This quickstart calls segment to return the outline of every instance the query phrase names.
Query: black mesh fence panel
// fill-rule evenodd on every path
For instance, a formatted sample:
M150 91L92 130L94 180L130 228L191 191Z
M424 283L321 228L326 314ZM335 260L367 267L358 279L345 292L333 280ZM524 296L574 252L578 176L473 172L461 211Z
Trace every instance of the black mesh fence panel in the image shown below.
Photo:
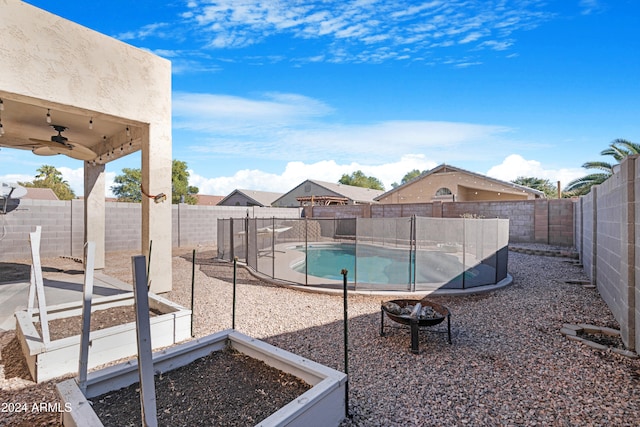
M415 244L415 291L429 290L435 287L459 289L463 287L464 257L464 219L425 218L416 217Z
M411 240L412 218L406 217L404 218L366 218L357 220L357 235L355 247L355 272L351 277L357 290L394 290L407 291L411 289L412 273L412 244Z
M497 219L404 217L400 218L367 218L363 219L315 218L300 219L256 218L224 219L218 220L218 257L230 260L235 256L246 261L251 268L268 277L289 282L315 286L339 287L342 282L342 268L348 271L347 281L357 290L378 291L422 291L439 289L467 289L496 283L507 277L509 220Z

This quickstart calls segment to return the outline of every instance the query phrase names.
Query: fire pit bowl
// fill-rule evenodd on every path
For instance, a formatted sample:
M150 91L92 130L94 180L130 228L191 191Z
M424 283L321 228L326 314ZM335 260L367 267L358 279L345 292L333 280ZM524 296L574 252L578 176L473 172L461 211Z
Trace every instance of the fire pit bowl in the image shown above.
M384 328L384 318L385 314L392 320L397 323L411 326L411 350L414 354L418 354L419 328L438 325L446 319L448 324L448 340L451 345L450 311L445 307L432 301L424 299L420 300L410 299L400 299L382 303L381 308L381 328L380 335L385 337Z

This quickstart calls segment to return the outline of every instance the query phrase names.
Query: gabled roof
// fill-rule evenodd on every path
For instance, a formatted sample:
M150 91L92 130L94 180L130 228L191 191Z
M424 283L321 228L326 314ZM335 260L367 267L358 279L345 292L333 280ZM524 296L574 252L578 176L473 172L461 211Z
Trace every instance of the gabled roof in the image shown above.
M226 200L235 195L239 194L250 200L254 204L260 206L271 206L273 202L282 196L282 193L271 192L251 190L241 189L236 189L228 195L221 200L217 205L223 205Z
M308 181L337 193L358 203L372 203L376 198L385 192L382 190L375 190L373 189L336 183L327 182L315 180L308 180Z
M504 181L486 176L481 174L469 171L465 169L445 164L442 164L430 170L423 173L409 181L387 192L376 197L376 201L386 197L390 194L425 178L431 175L443 172L459 172L474 176L484 180L515 189L543 197L546 197L542 191L510 182Z

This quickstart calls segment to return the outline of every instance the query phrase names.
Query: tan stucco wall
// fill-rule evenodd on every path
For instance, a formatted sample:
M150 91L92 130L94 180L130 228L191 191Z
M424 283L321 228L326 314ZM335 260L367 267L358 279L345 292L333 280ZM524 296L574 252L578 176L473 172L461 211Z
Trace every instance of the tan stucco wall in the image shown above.
M139 123L143 129L143 182L148 182L147 193L171 195L171 65L169 61L111 38L17 0L0 0L0 89L14 100L80 114L104 115L110 119L124 123ZM148 254L149 240L154 240L150 277L153 291L162 292L171 290L171 206L170 201L160 204L148 203L143 206L143 240L140 245L142 253ZM144 154L151 144L154 149Z
M397 203L426 203L434 201L436 192L441 188L448 188L455 196L455 201L517 200L525 200L535 198L533 194L524 192L520 190L472 175L457 171L435 173L418 180L399 189L379 201L384 204ZM436 199L445 201L442 197Z
M17 0L0 0L0 24L2 28L0 86L3 90L34 98L156 125L165 123L171 112L171 66L169 61ZM167 131L170 136L170 122Z

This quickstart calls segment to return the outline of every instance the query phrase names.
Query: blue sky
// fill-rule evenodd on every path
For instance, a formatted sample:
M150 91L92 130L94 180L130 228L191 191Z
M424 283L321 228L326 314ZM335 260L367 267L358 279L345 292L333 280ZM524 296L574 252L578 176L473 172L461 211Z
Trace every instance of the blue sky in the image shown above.
M107 2L27 1L33 5L173 61L173 158L188 162L192 182L205 194L225 195L237 188L286 192L307 178L336 182L342 174L360 170L381 180L387 189L412 169L424 170L445 163L509 181L519 176L535 176L565 183L588 172L580 167L585 161L605 159L598 154L616 137L640 143L640 37L640 2L633 0L436 0L423 2L392 0L261 1L257 0L189 1L113 1ZM26 151L2 149L0 156L0 180L30 180L43 163L56 165L78 193L82 195L82 164L62 156L39 158ZM108 182L125 167L140 167L139 154L106 165Z

